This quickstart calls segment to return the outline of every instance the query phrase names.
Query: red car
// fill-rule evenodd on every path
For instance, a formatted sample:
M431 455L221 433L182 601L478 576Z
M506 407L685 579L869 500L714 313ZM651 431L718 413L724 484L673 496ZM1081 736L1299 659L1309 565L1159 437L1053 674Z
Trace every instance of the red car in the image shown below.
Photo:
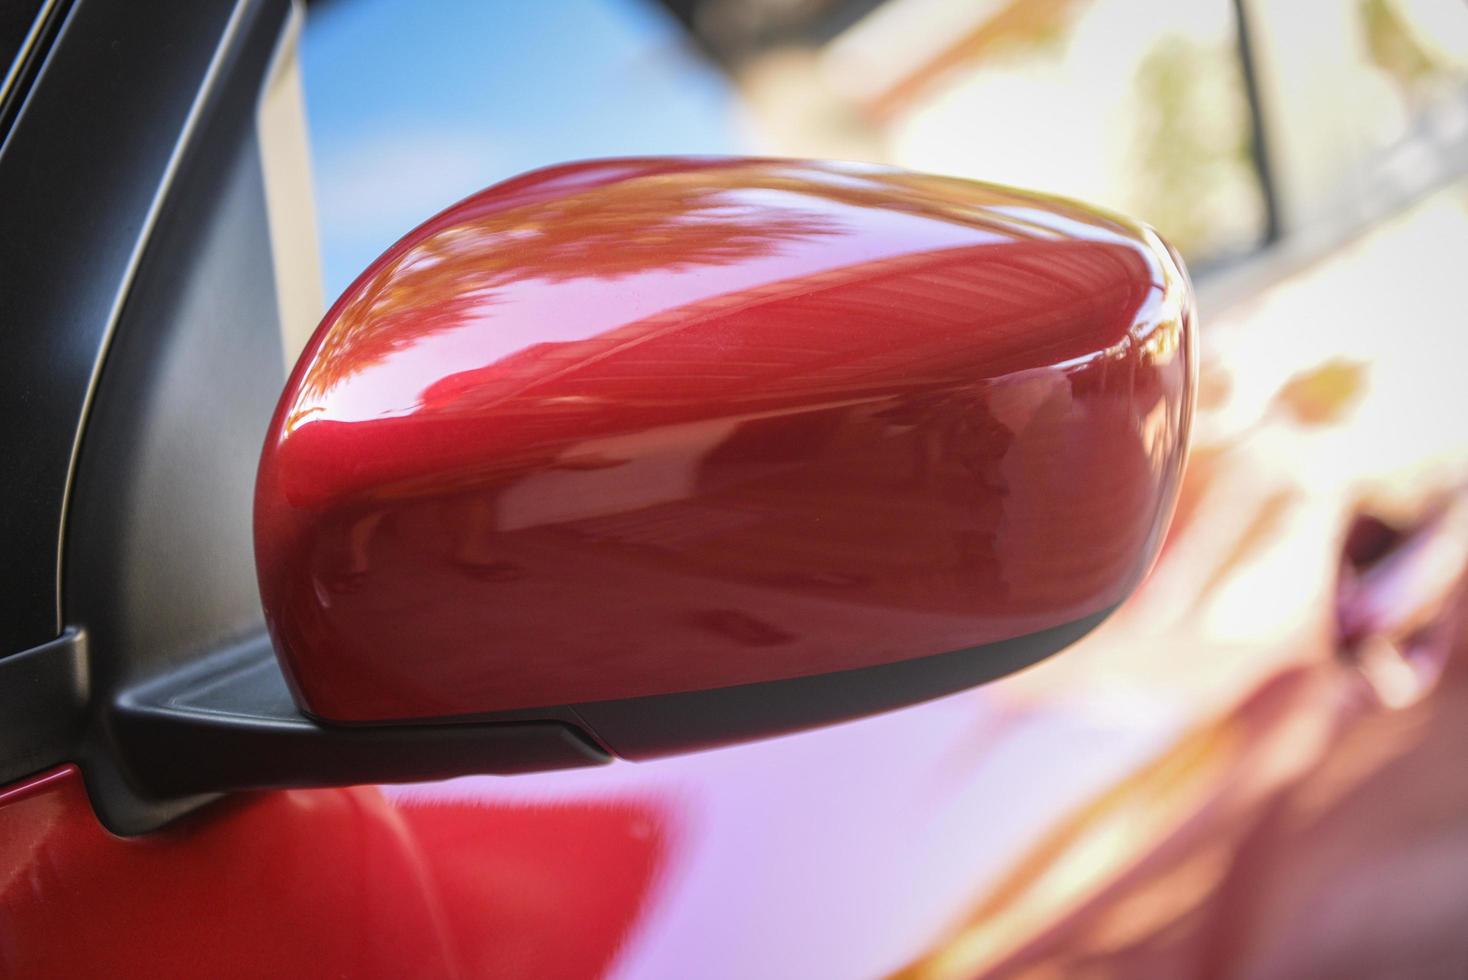
M299 65L300 11L275 0L137 4L39 0L6 15L0 100L0 418L0 975L471 977L1464 976L1468 963L1468 780L1457 761L1468 732L1468 461L1459 280L1468 245L1468 100L1393 2L1362 5L1370 58L1430 88L1401 134L1363 154L1346 216L1300 161L1337 140L1291 130L1282 45L1331 35L1332 20L1225 5L1243 152L1179 185L1224 209L1167 210L1168 197L1138 198L1174 234L1060 197L890 166L765 155L616 156L531 169L437 211L370 262L322 318ZM904 163L956 151L931 128L995 90L1042 92L1056 35L1081 54L1113 28L1090 6L1019 2L976 13L938 44L905 4L821 4L741 34L708 3L669 3L778 132L757 80L799 40ZM1169 35L1142 60L1164 94L1188 90L1169 70L1216 56ZM1044 55L999 83L971 66L1022 40ZM1183 154L1142 166L1138 192L1162 195ZM1158 146L1197 147L1164 113ZM347 17L337 0L309 16Z

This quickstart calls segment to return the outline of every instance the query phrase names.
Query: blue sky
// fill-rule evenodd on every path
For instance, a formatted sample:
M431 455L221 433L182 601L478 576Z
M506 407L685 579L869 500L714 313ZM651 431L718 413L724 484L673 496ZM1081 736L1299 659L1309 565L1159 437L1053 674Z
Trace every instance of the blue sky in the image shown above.
M329 303L372 259L405 232L444 206L489 184L538 166L593 156L654 153L726 153L747 150L738 125L736 98L726 79L686 47L680 27L648 0L559 0L555 2L443 0L335 0L310 11L302 52L326 296Z

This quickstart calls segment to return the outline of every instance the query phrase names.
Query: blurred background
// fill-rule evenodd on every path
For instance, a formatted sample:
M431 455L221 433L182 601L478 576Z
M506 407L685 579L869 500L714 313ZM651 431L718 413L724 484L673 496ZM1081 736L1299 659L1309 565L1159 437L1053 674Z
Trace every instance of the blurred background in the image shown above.
M786 739L638 766L395 790L400 806L444 798L493 803L578 799L650 799L679 845L682 871L661 880L615 961L624 975L676 975L680 962L718 963L721 976L868 975L875 964L913 976L1049 975L1468 976L1468 771L1460 762L1468 737L1468 339L1468 4L1453 0L571 0L556 3L318 0L308 8L301 53L327 300L400 235L452 201L525 170L581 157L665 153L794 155L864 160L1045 190L1126 212L1153 224L1185 255L1200 295L1203 359L1193 452L1175 523L1154 574L1107 624L1067 653L993 685L928 706ZM810 949L809 937L835 934L842 947Z
M329 292L334 296L367 261L429 213L496 180L539 166L582 157L655 153L750 153L862 160L1040 189L1128 212L1155 225L1184 253L1197 276L1245 257L1289 234L1371 217L1384 201L1412 194L1457 167L1468 132L1468 11L1456 0L1184 0L566 0L553 4L320 0L311 5L303 59Z

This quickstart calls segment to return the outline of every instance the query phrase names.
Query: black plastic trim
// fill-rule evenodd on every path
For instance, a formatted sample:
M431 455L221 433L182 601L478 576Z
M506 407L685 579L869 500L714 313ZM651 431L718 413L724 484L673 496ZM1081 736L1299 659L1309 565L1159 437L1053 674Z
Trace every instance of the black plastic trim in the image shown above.
M121 695L114 709L114 729L134 783L144 793L161 798L241 790L431 780L471 774L503 774L599 765L611 758L569 725L553 721L500 722L491 724L409 725L343 728L323 726L305 716L295 707L267 637L260 636Z
M611 753L633 761L794 732L916 704L982 684L1030 666L1082 638L1110 614L1111 608L1068 624L1008 640L887 665L712 690L618 700L416 724L332 726L307 717L295 705L267 636L263 634L121 693L112 708L111 726L132 787L157 805L110 811L110 826L122 833L140 833L216 794L241 790L433 780L473 774L506 774L598 765L611 761Z
M59 579L63 517L84 419L119 310L204 93L219 50L241 10L262 5L225 0L190 0L133 4L75 0L0 150L0 264L7 285L0 293L0 323L5 324L4 357L0 359L0 496L0 533L0 656L31 648L61 634Z
M38 0L35 16L16 49L12 60L8 64L0 55L0 145L24 100L70 6L70 0ZM20 11L7 11L5 17L17 16Z
M85 725L89 686L86 636L74 628L53 641L0 661L0 781L2 785L70 758L76 753Z
M1233 0L1237 51L1244 90L1249 112L1248 122L1250 139L1249 152L1265 211L1265 224L1259 245L1263 247L1276 244L1283 235L1282 215L1269 135L1269 127L1259 77L1258 60L1251 31L1251 16L1248 9L1250 0Z
M912 705L984 684L1032 665L1076 642L1109 616L1115 607L1061 626L986 645L889 664L806 677L709 690L575 705L574 711L594 737L621 758L637 760L805 730Z

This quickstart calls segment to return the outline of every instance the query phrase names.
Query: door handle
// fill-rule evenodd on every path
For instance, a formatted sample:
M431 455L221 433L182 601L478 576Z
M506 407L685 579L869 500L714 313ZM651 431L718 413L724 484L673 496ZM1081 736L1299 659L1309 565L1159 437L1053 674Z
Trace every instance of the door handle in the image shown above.
M1382 703L1390 707L1403 707L1420 699L1433 687L1451 651L1443 625L1468 571L1468 492L1465 488L1428 507L1420 519L1408 525L1394 524L1370 513L1359 514L1348 531L1342 551L1336 598L1337 652L1343 661L1358 669Z

